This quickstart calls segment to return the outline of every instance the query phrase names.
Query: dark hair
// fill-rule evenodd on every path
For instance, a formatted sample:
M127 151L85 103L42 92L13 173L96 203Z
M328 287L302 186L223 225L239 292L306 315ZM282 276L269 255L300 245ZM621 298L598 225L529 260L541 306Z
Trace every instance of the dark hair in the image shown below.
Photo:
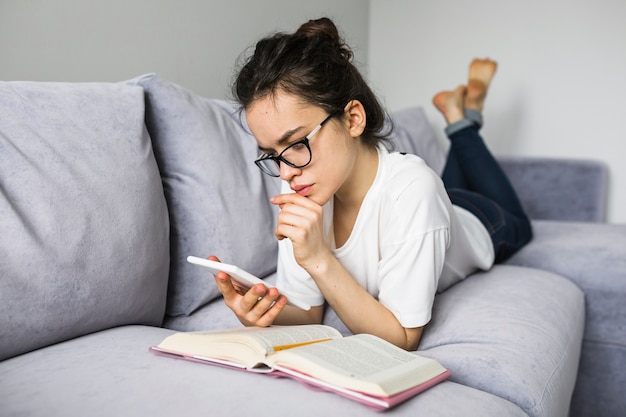
M392 126L386 123L386 113L373 92L352 62L353 53L340 36L334 23L328 17L306 22L293 34L278 33L260 40L256 45L254 52L242 66L233 84L233 95L245 110L255 101L282 90L299 97L306 103L322 107L329 113L343 108L352 100L358 100L363 104L366 114L366 125L362 137L367 145L376 147L380 141L385 141L389 132L384 128Z

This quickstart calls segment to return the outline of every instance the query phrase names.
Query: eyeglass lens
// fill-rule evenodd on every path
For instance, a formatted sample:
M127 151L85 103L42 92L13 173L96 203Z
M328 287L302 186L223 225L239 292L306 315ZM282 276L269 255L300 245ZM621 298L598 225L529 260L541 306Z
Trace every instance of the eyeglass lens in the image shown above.
M294 143L285 149L283 151L276 159L270 158L259 160L258 163L265 172L276 177L280 175L280 170L279 161L284 162L293 167L298 168L304 167L310 162L312 157L310 149L307 143L309 139L304 139L295 143Z

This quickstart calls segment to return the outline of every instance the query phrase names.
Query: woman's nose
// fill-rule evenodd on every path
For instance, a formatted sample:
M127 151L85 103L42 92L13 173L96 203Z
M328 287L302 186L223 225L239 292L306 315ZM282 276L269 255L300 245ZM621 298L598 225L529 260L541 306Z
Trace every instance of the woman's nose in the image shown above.
M280 178L285 181L289 181L290 180L295 176L300 175L300 174L302 170L301 168L296 168L292 167L285 163L281 163L279 167L280 174Z

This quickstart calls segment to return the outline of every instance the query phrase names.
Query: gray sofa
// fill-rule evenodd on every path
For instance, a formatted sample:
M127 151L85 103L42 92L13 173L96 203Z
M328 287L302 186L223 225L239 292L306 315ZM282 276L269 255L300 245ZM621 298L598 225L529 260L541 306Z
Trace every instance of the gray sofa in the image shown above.
M261 173L251 162L256 156L256 144L230 102L205 98L152 74L119 83L0 82L0 416L172 416L311 415L363 416L375 413L364 406L330 393L315 391L293 381L150 355L148 349L176 330L218 329L240 325L221 300L210 275L185 263L186 255L217 255L272 282L276 259L276 243L272 235L275 212L266 199L278 192L279 183ZM437 296L433 315L420 344L419 353L437 359L452 372L453 377L386 413L401 416L616 416L626 410L626 306L626 225L605 224L607 171L600 162L542 158L500 158L533 219L535 239L507 263L472 276ZM436 171L443 166L444 154L419 106L394 113L396 149L420 154ZM331 310L324 320L347 334L346 328Z

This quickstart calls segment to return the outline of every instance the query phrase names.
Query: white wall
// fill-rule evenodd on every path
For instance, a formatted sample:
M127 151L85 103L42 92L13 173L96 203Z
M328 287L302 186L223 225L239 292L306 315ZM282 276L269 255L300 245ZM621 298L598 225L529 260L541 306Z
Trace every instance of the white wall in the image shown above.
M338 2L331 0L300 1L280 0L183 0L0 0L0 80L81 81L120 81L150 72L156 72L163 77L205 96L223 98L228 96L235 61L239 54L261 37L277 30L293 31L306 20L326 15L334 19L348 40L354 47L357 60L365 65L367 57L369 3L358 0L345 0Z
M501 63L487 105L484 134L495 153L592 158L607 162L611 175L609 221L626 223L626 165L621 161L626 155L626 137L619 128L626 113L626 5L624 0L418 0L223 0L0 0L0 80L121 81L151 71L207 97L227 97L236 57L261 36L277 30L293 30L303 21L323 15L333 17L356 52L356 59L391 110L418 103L424 105L437 128L444 124L430 104L431 96L441 88L451 88L464 81L469 60L475 56L491 56Z
M466 80L468 62L474 57L489 56L499 61L499 69L487 101L484 135L494 153L505 154L589 158L604 161L610 168L609 222L626 222L626 134L624 127L626 115L626 2L622 0L431 0L371 0L369 72L370 78L391 109L422 103L436 127L443 127L443 120L431 104L431 98L438 90L453 88Z

